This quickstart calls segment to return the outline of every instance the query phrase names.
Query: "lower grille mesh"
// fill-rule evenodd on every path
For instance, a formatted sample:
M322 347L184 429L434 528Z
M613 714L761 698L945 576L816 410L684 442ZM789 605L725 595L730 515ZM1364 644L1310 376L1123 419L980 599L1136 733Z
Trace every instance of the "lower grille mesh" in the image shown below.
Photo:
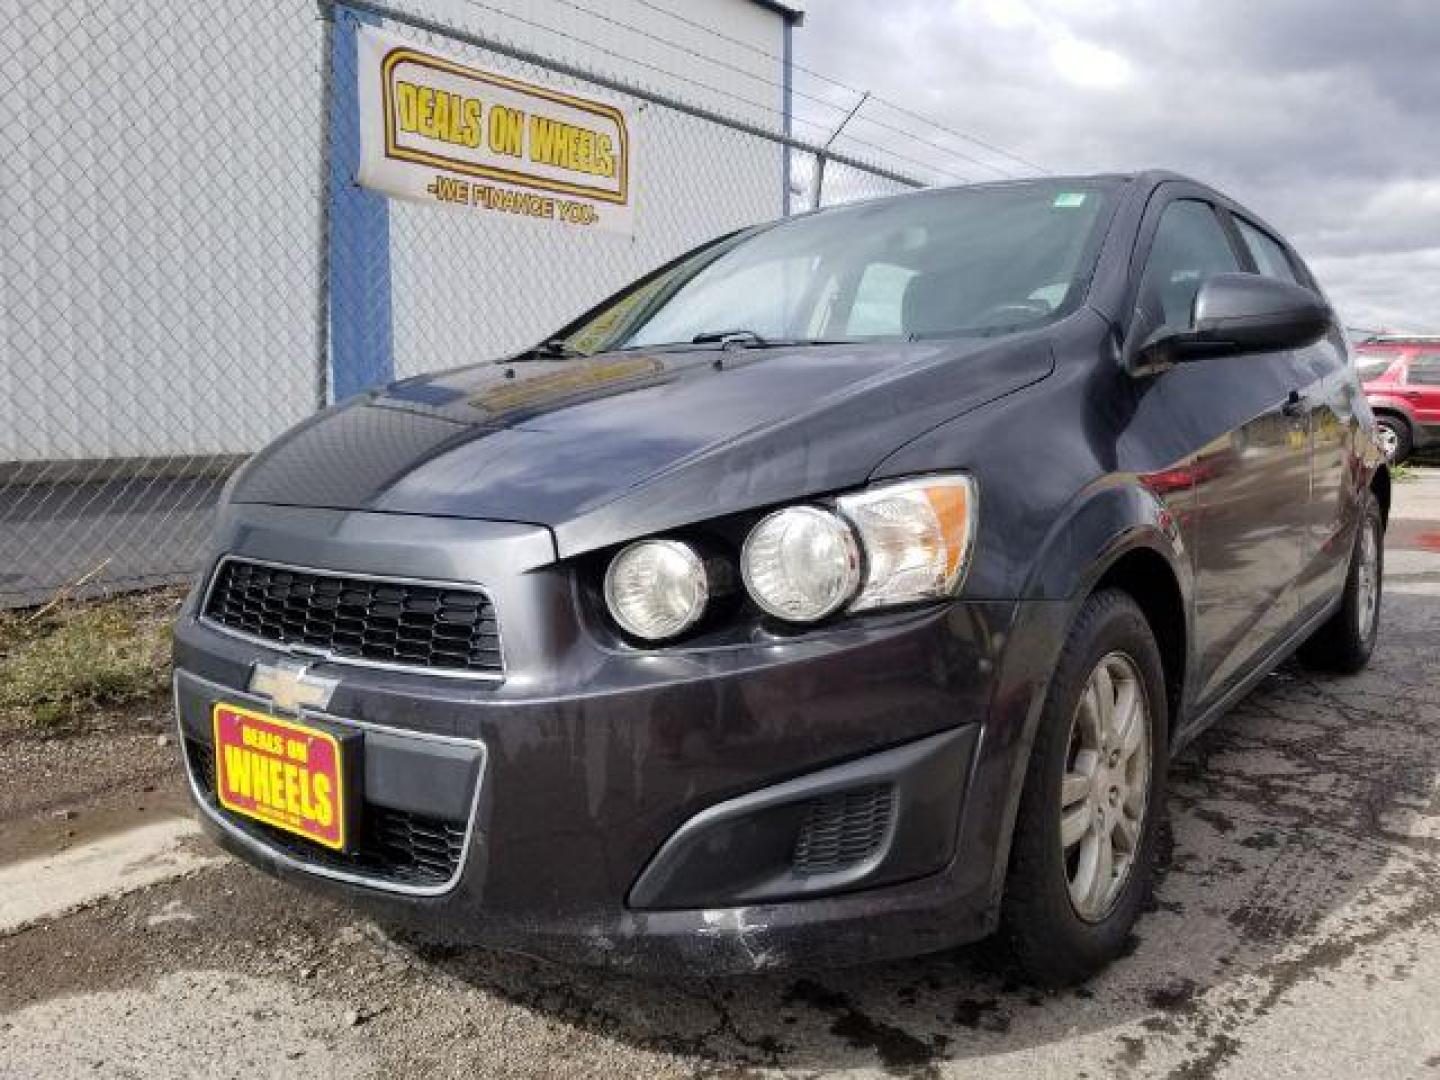
M463 857L467 822L435 818L366 802L361 809L360 841L351 852L335 851L288 832L226 812L216 801L213 748L209 745L187 737L185 747L192 774L211 808L240 830L301 861L391 883L424 886L440 885L452 879Z
M796 843L793 859L793 869L797 874L812 875L845 870L862 863L880 849L889 833L894 810L894 788L889 785L876 785L820 798L811 803Z

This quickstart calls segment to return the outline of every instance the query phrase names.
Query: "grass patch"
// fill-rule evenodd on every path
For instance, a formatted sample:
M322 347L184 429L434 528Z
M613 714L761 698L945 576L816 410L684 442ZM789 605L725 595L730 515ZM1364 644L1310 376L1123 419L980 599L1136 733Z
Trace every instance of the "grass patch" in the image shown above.
M1432 448L1416 452L1404 463L1390 465L1392 480L1400 482L1408 482L1430 474L1430 470L1440 465L1440 452Z
M164 701L169 681L170 629L182 599L182 592L169 588L96 600L64 602L48 610L0 612L0 730L54 734L114 724L116 707Z

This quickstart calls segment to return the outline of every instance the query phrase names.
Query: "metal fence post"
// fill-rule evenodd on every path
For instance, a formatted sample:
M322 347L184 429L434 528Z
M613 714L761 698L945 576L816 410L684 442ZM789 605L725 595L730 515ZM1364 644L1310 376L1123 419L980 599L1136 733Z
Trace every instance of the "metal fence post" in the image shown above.
M810 208L817 210L821 208L822 203L825 167L829 156L821 152L815 155L811 189Z
M332 150L332 114L335 107L333 44L335 9L330 4L322 2L318 5L318 16L325 29L318 40L318 58L322 99L320 117L320 153L317 177L315 236L319 262L315 294L314 409L319 412L328 406L330 391L330 344L329 321L330 299L330 174Z
M330 392L335 402L391 380L394 376L389 245L389 207L386 198L358 187L355 181L360 159L360 127L357 76L356 28L361 22L378 23L376 15L337 5L333 9L329 127L329 228L328 263Z

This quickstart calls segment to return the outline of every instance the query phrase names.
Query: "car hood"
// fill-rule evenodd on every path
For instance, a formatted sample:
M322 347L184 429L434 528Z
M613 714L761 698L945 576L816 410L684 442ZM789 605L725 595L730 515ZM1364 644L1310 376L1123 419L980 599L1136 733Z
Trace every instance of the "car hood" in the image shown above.
M935 425L1044 377L1054 365L1044 336L1031 334L1016 339L617 353L581 359L486 363L400 382L320 413L283 436L249 463L232 489L231 501L526 522L550 526L562 556L718 515L860 484L887 454Z

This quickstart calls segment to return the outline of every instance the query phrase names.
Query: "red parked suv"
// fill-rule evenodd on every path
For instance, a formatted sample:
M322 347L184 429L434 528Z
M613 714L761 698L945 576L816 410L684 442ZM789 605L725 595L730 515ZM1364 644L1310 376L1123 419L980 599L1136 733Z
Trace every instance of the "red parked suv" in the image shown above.
M1440 336L1377 335L1363 341L1356 348L1356 363L1369 403L1376 417L1379 438L1391 462L1401 463L1415 450L1440 445Z

